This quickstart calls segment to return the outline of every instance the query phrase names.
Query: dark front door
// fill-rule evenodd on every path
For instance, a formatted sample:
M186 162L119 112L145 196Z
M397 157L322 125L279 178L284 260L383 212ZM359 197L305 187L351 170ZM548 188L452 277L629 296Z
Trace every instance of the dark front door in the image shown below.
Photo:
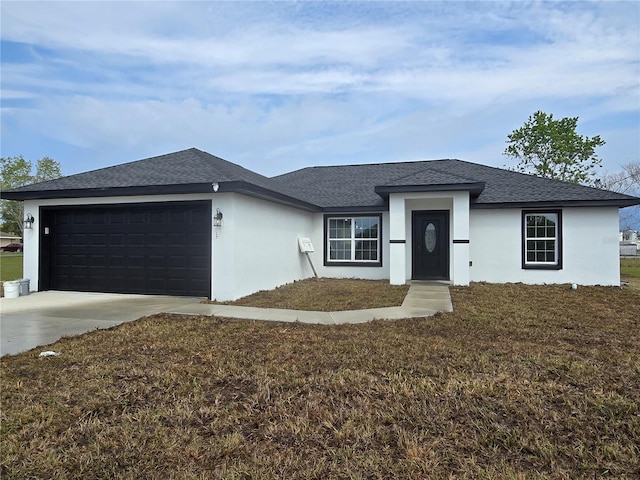
M105 205L41 208L41 240L40 289L98 292L195 296L209 297L211 281L211 202L175 202L140 204Z
M421 280L449 280L449 211L414 211L412 217L412 279Z

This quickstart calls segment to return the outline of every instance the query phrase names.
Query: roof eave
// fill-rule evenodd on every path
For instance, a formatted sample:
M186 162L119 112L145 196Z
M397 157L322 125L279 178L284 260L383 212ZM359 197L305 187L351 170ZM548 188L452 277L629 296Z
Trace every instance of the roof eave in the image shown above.
M127 196L154 195L177 195L199 193L215 193L213 183L208 183L141 186L75 189L15 191L1 192L0 198L8 200L17 200L22 201L27 200L73 198L89 198ZM218 192L239 193L310 211L320 211L319 207L315 205L281 193L243 181L233 181L229 182L218 182Z
M485 189L485 182L475 182L473 183L439 184L415 185L380 185L375 187L374 189L377 194L383 196L387 196L392 193L428 192L457 191L469 191L471 196L478 196Z
M315 212L321 209L316 205L282 193L262 187L243 181L232 181L230 182L221 182L219 186L219 192L228 192L239 193L256 198L263 199L290 206L300 209Z
M614 207L623 208L636 205L640 205L640 198L631 197L628 199L590 200L557 200L543 201L521 202L497 202L493 203L471 202L470 208L475 209L494 209L517 208L552 208L575 207Z
M89 198L123 196L156 195L200 193L208 193L213 192L212 183L162 185L115 187L72 189L46 190L15 191L1 192L0 198L8 200L18 200L22 201L26 200L45 199L74 198Z
M384 212L388 211L388 206L386 203L383 205L376 205L354 206L337 206L323 207L322 212L327 214L336 213L334 214L359 213L377 213Z

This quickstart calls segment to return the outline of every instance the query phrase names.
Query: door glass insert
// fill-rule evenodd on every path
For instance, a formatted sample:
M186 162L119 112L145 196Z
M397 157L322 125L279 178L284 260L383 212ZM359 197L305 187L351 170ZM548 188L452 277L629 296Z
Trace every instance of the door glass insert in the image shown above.
M434 224L430 222L426 227L424 235L425 246L428 252L431 253L435 250L436 244L436 228Z

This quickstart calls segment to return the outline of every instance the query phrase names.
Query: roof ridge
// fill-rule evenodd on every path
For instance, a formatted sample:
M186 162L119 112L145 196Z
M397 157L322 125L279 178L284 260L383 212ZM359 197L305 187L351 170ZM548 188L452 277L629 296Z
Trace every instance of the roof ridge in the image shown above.
M362 163L346 164L334 165L314 165L305 167L278 175L269 178L276 178L305 170L324 169L333 169L353 167L373 167L385 165L403 165L424 163L448 161L456 160L458 159L424 159L422 160L399 161Z
M205 161L216 160L224 162L223 165L230 165L234 167L242 170L248 173L253 176L257 176L262 178L266 180L270 180L270 178L252 170L247 169L247 168L218 156L212 154L208 152L200 150L196 148L191 148L197 156ZM228 173L227 171L223 173Z
M403 179L413 177L421 173L426 173L427 171L431 171L436 172L440 174L444 174L464 180L470 183L477 183L478 181L477 179L473 179L469 177L446 171L436 168L434 168L430 165L422 169L417 172L413 172L409 174L396 178L389 180L388 184L402 181Z

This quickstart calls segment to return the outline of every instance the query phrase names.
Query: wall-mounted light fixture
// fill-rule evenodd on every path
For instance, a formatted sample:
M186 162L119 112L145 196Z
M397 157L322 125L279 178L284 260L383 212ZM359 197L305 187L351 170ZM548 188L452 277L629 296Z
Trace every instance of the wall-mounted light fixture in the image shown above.
M214 217L213 218L213 225L217 227L219 227L222 225L222 221L223 215L220 209L216 209L216 213Z
M212 183L212 187L214 192L218 192L219 188L219 185L216 181L215 183Z
M27 213L27 215L24 221L25 229L32 229L33 225L34 222L35 224L35 218L29 213Z

